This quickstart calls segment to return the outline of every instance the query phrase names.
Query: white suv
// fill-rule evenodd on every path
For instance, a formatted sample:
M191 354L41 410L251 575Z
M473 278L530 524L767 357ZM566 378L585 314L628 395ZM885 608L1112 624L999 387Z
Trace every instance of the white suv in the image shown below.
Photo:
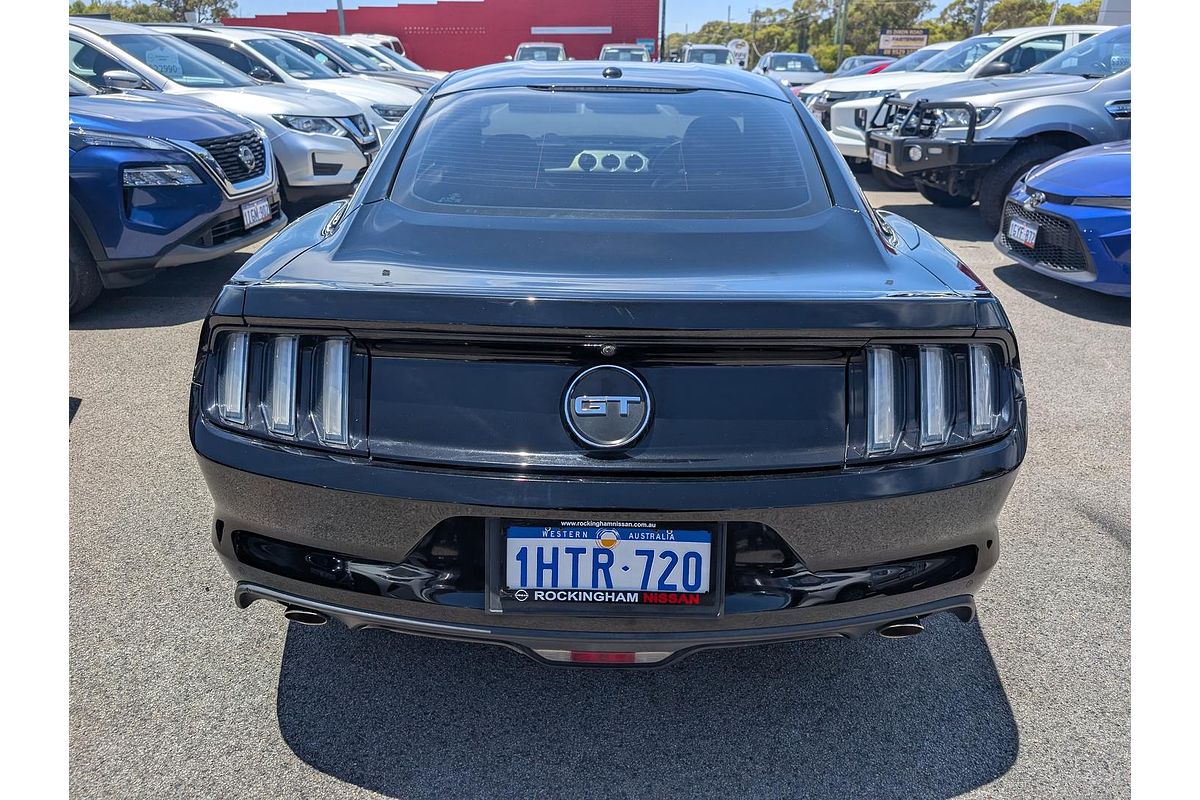
M1023 72L1074 46L1089 37L1107 30L1112 26L1088 25L1070 25L1002 30L969 38L933 57L911 72L882 72L871 75L830 79L807 86L799 96L826 129L840 152L849 159L865 162L868 158L866 127L881 103L883 95L897 95L902 98L917 90L960 81Z

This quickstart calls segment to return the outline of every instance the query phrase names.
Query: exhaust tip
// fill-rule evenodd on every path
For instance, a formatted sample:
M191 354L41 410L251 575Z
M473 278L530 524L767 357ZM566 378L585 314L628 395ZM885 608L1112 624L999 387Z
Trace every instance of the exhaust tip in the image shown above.
M914 636L920 634L925 629L917 618L912 618L889 623L879 628L878 633L882 636L888 638L904 638Z
M288 620L299 624L311 626L319 626L324 624L329 621L328 617L322 613L294 606L288 606L284 612L284 617Z

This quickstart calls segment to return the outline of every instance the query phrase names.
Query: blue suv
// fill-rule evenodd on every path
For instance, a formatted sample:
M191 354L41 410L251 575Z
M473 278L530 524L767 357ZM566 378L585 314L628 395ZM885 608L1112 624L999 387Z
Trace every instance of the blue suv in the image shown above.
M158 269L217 258L269 236L287 223L280 207L274 161L266 135L252 122L196 100L165 98L138 93L103 93L72 76L70 80L70 314L74 314L90 305L104 288L125 288L151 279Z

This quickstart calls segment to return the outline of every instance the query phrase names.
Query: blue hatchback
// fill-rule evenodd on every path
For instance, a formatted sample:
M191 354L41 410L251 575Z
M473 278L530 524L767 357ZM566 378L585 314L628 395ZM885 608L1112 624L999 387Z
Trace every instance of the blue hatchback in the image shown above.
M1048 276L1107 294L1129 297L1131 288L1131 148L1129 140L1077 149L1035 168L1016 184L1005 203L1001 228L994 241L997 248L1023 266Z
M71 76L70 81L70 314L91 305L103 288L123 288L148 280L161 268L213 259L262 239L287 224L279 205L278 186L268 140L252 122L198 101L165 98L137 93L105 94Z

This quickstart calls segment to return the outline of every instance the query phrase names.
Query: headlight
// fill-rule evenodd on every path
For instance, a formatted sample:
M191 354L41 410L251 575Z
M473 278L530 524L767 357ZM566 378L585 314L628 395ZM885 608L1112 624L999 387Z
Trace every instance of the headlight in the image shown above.
M1077 197L1072 201L1072 205L1081 206L1131 210L1131 197Z
M152 166L132 167L127 167L122 170L122 182L125 187L163 186L176 186L201 184L201 180L188 166L173 164L161 164Z
M810 109L814 106L821 96L821 93L815 93L813 94L807 94L802 96L802 101L806 107Z
M275 115L275 119L285 126L301 132L313 134L323 134L337 136L345 136L345 130L329 118L287 115Z
M159 139L121 134L93 131L80 127L71 127L69 133L70 150L77 151L89 146L160 150L171 150L178 149L174 145Z
M789 87L792 85L790 81L786 79L779 79L779 82L785 87Z
M394 122L400 121L409 110L409 106L388 105L379 104L372 105L372 109L380 116L386 120Z
M950 108L948 109L939 109L935 112L939 129L946 128L967 128L970 123L970 112L964 108ZM976 126L988 123L1000 113L1000 109L995 107L976 108Z
M1011 427L1018 381L998 344L949 344L868 346L856 370L865 388L848 455L851 459L912 455L939 449L971 445L996 438Z

